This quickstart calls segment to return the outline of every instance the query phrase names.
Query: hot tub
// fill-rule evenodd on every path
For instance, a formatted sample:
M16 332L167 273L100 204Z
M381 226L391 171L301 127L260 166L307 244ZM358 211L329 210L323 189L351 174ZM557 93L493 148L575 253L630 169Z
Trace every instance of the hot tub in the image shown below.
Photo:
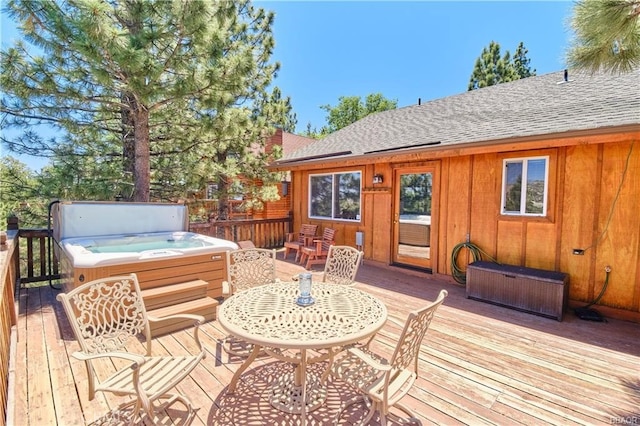
M423 247L430 247L431 215L420 215L402 214L399 219L399 244L409 245Z
M238 245L230 241L189 232L161 232L157 233L151 233L68 238L60 241L60 245L70 258L73 268L91 268L101 266L155 260L165 260L169 258L238 249Z
M188 213L185 205L161 203L88 202L66 201L52 205L53 233L55 243L55 252L61 264L61 272L67 289L78 286L85 282L104 277L133 273L137 274L142 289L146 289L198 280L207 281L207 295L214 298L222 295L222 281L226 279L225 251L239 248L234 242L188 232Z

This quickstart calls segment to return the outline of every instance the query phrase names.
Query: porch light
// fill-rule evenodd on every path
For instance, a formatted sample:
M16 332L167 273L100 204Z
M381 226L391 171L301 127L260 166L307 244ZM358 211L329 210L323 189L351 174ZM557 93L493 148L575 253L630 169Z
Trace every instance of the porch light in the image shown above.
M383 183L383 175L381 174L375 174L373 177L373 184Z

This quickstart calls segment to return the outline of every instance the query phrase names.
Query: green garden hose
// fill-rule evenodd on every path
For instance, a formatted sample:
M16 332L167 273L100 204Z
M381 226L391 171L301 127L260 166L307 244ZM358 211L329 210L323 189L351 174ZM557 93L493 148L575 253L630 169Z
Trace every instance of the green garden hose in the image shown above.
M457 258L460 250L464 248L468 249L472 256L474 262L477 261L482 260L482 255L494 262L497 263L497 261L473 243L470 242L458 243L453 249L451 257L451 265L452 275L456 282L461 284L466 285L466 270L462 270L457 263Z

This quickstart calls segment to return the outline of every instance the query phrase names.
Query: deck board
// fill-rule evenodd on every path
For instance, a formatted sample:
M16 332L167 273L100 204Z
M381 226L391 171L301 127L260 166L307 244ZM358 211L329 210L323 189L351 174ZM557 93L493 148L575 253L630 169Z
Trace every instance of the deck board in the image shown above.
M430 275L365 262L358 273L358 287L384 300L390 316L401 317L408 311L435 299L441 287L449 290L449 296L439 310L423 343L420 355L421 375L404 402L414 409L424 424L515 425L640 423L640 324L611 319L604 323L584 322L567 311L562 322L468 299L462 286L452 282L437 281ZM18 299L19 318L15 407L15 424L24 426L95 424L124 401L121 397L99 395L92 401L88 400L85 366L70 355L79 348L55 296L58 292L46 286L21 289ZM226 394L226 388L242 360L230 358L222 349L221 342L226 334L215 320L201 326L200 337L207 350L207 357L179 387L197 409L193 425L297 424L297 416L283 413L271 407L267 399L270 381L289 371L292 367L265 356L256 361L242 376L235 394ZM341 382L331 381L328 388L329 396L323 406L308 415L312 425L332 425L340 403L356 394ZM174 353L193 348L192 331L186 330L156 338L153 353ZM389 355L401 329L389 321L372 344L373 349ZM278 259L278 276L285 280L304 269L292 261ZM158 424L181 424L182 414L179 409L170 409L158 420ZM361 414L362 407L356 406L341 418L340 424L349 424ZM130 350L143 349L140 343ZM106 364L101 368L110 369L113 365Z

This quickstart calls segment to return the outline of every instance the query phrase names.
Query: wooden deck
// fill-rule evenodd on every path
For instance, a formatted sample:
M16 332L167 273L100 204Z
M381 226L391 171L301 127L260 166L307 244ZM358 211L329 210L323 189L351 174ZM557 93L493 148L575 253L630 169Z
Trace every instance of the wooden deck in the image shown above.
M503 424L640 424L640 324L615 320L602 323L582 321L569 312L561 322L467 299L463 287L456 284L435 281L428 275L372 265L365 261L358 274L359 287L383 299L391 315L397 316L434 298L442 287L449 291L449 296L438 312L423 343L420 364L421 376L405 401L416 410L424 424ZM14 425L33 425L119 424L117 416L108 414L122 402L121 398L99 396L88 402L84 365L69 356L78 347L55 299L56 292L46 286L21 290L19 297L19 340L17 348ZM249 368L235 394L226 394L226 387L240 363L223 352L219 343L224 334L215 320L202 326L202 339L209 352L207 358L180 387L198 409L193 425L281 425L300 424L296 416L282 413L271 407L266 398L270 381L290 370L290 366L265 357ZM358 406L337 423L333 420L340 401L353 396L353 392L340 382L330 382L326 404L310 414L308 425L351 424L363 409ZM181 351L189 338L184 331L157 338L154 349L157 353ZM388 322L372 348L387 353L399 330ZM280 278L287 278L303 269L298 265L278 260ZM157 424L183 424L179 410L171 409Z

